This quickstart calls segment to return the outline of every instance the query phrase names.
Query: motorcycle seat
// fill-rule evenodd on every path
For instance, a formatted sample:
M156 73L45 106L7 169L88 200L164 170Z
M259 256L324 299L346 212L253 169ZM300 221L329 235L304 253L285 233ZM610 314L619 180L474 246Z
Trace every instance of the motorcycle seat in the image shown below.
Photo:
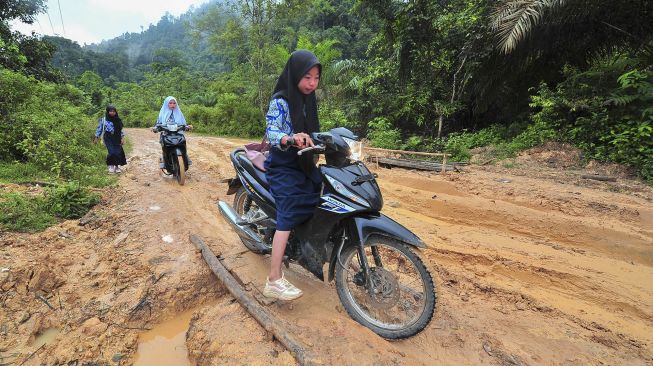
M265 172L260 170L254 166L244 153L237 154L238 161L248 173L254 177L258 183L262 185L266 190L269 190L269 184L266 177Z

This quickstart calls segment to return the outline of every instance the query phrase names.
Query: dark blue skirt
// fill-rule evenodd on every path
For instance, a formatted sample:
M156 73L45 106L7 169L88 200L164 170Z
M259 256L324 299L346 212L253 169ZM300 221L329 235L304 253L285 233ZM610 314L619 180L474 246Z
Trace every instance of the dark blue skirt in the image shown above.
M319 202L321 189L321 177L318 169L314 167L308 175L300 168L297 157L297 149L292 147L285 151L272 147L265 162L266 176L270 186L270 190L276 204L277 214L277 231L288 231L310 219Z
M112 134L104 132L103 140L105 145L107 149L108 153L106 160L106 165L127 165L125 154L121 144L121 136L115 136Z

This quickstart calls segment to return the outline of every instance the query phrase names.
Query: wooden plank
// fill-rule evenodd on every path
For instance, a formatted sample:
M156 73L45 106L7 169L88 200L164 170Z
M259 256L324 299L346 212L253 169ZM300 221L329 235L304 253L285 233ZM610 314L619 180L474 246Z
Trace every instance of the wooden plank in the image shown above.
M396 150L376 148L368 147L364 147L364 151L369 151L383 153L396 153L408 155L431 156L442 156L446 157L451 155L452 154L442 153L432 153L412 151L402 150Z
M408 168L424 170L437 171L452 171L456 170L454 165L450 164L444 164L433 162L405 159L388 158L380 157L373 157L372 160L381 165L387 165Z

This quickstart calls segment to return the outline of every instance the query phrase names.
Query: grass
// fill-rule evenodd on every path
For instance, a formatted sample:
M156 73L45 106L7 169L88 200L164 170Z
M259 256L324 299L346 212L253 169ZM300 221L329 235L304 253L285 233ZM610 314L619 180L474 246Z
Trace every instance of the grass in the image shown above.
M42 196L33 197L20 193L0 193L0 227L9 231L28 232L34 232L41 231L54 224L58 221L56 217L48 212L46 208L46 200Z
M80 217L96 204L99 200L99 196L89 191L88 187L105 187L115 185L118 181L116 176L108 175L104 164L92 166L79 165L75 170L75 176L67 180L56 175L33 164L17 162L0 162L0 184L22 184L39 182L46 183L49 188L37 195L0 190L0 229L18 232L39 232L63 219Z

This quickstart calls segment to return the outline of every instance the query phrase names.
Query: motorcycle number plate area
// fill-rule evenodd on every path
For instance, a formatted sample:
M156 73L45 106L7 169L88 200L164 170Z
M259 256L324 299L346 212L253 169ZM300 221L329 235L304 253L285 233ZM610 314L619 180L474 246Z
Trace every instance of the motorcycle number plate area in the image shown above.
M182 137L178 135L167 135L169 136L164 136L164 142L167 144L172 145L176 145L181 143L182 139Z
M356 210L352 207L332 197L328 196L322 196L321 198L322 202L318 208L323 209L323 210L340 214L349 213Z

